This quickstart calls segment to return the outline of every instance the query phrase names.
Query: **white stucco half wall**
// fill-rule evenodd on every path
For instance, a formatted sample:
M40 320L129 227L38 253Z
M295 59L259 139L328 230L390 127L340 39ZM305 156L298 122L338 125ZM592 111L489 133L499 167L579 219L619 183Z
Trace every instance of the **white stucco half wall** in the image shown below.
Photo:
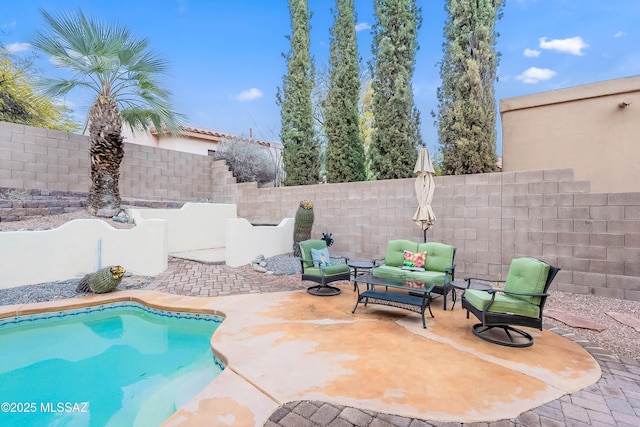
M292 252L294 224L295 222L294 218L285 218L276 226L254 226L247 220L243 218L237 218L233 219L228 219L226 223L227 232L226 237L226 264L231 267L237 267L248 264L260 254L269 257Z
M127 213L138 225L149 219L162 219L168 221L168 253L225 247L226 241L226 219L237 217L237 206L233 204L207 203L185 203L181 209L127 209Z
M167 222L162 220L148 220L130 229L116 229L102 220L94 219L76 219L51 230L27 231L13 231L0 233L0 289L67 279L84 275L110 265L121 265L131 274L155 276L166 270L168 265Z

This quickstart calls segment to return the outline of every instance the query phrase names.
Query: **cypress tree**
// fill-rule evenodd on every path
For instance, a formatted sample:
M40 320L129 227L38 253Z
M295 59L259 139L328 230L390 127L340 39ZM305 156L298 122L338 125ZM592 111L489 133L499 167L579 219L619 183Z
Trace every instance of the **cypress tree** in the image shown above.
M355 13L353 0L336 0L336 11L334 11L334 24L331 30L330 61L330 85L325 104L325 130L328 141L326 152L327 182L342 182L361 181L365 180L364 146L360 135L358 106L360 89L359 66L355 27Z
M439 110L437 118L442 156L442 165L444 174L464 174L490 172L497 170L496 139L496 109L494 93L494 86L499 55L495 50L496 39L495 24L500 19L503 0L447 0L446 7L449 19L445 26L444 56L440 69L442 84L437 91Z
M310 27L309 22L310 16L307 5L307 0L289 0L289 6L292 29L292 35L287 37L291 44L291 51L285 55L287 63L287 73L283 78L283 87L278 90L277 102L281 109L281 141L283 145L283 165L286 176L283 181L284 185L301 185L314 184L318 182L320 169L319 152L319 145L314 132L311 96L314 78L314 64L309 52L310 44Z
M377 22L373 26L373 59L372 64L373 84L373 102L374 128L371 145L369 152L372 172L379 179L405 178L413 176L413 170L417 156L416 146L421 144L419 114L414 105L411 81L415 66L415 53L418 48L417 33L422 23L421 9L417 7L415 0L375 0L374 4Z

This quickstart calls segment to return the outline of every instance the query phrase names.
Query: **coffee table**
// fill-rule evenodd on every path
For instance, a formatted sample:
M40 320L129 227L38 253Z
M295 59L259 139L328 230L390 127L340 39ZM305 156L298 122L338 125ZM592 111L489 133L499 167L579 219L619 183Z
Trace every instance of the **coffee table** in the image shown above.
M434 317L430 307L430 293L436 284L422 281L407 281L400 279L385 278L372 276L371 274L365 274L354 278L354 283L357 287L358 295L357 300L352 313L355 313L359 303L364 303L365 306L370 303L390 306L415 312L421 314L423 326L426 330L425 311L427 307L432 318ZM360 293L360 284L366 284L366 291ZM376 286L385 287L385 291L376 290Z

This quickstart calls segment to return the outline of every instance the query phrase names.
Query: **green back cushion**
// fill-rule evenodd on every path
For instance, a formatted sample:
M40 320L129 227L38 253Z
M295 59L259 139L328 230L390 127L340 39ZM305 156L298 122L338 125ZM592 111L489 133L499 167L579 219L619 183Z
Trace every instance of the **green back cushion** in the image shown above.
M435 271L444 272L446 268L449 268L453 266L454 256L454 248L453 246L437 242L429 242L418 244L418 251L427 253L426 262L425 267L427 271Z
M404 260L404 249L412 252L416 252L418 248L418 244L414 242L407 240L392 240L387 243L387 246L384 264L388 266L397 267L402 267Z
M303 260L310 260L304 262L304 268L313 266L312 258L311 249L322 249L327 247L325 240L315 240L311 239L313 240L308 240L300 242L299 245L301 252L301 256Z
M512 260L509 270L504 289L505 292L539 293L543 293L549 272L549 265L536 259L530 258L518 258ZM536 305L540 303L541 297L521 296L516 297Z

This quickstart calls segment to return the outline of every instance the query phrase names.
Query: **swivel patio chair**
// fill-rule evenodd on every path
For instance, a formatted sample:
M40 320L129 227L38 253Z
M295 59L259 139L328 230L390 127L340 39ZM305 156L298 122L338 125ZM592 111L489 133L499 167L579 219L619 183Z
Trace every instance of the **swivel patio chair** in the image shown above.
M464 278L467 282L467 288L462 295L462 307L467 310L467 319L472 312L481 322L472 326L474 335L488 342L511 347L527 347L533 345L533 337L528 333L511 325L535 328L542 330L543 309L548 295L547 291L554 278L560 269L537 259L529 258L518 258L512 260L506 281L491 281L505 283L503 290L495 288L485 290L469 289L472 280L483 280L476 278Z
M311 239L299 243L301 253L302 281L309 280L320 284L307 288L309 294L317 296L331 296L338 295L341 291L338 287L328 285L328 283L339 281L349 281L351 277L351 272L350 268L347 264L349 258L341 257L333 257L329 255L328 249L325 240L315 240ZM332 263L331 260L344 260L344 263Z

